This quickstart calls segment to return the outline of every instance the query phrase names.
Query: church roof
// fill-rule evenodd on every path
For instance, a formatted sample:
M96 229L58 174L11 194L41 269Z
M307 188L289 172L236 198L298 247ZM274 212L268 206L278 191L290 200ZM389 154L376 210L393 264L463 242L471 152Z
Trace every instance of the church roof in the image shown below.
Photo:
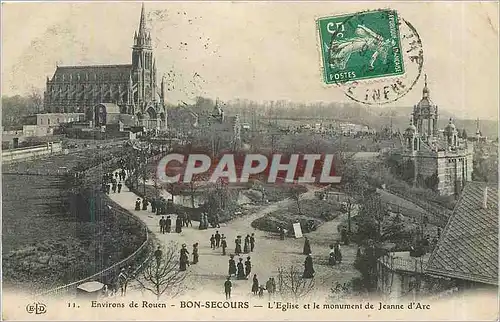
M435 249L430 258L426 269L428 273L465 280L489 284L498 285L498 185L478 182L467 183ZM483 201L483 195L487 186L487 205L486 209L482 207Z
M435 104L431 101L430 97L430 93L429 89L427 85L427 76L426 74L424 80L425 82L424 87L422 91L422 97L420 101L416 106L419 111L426 113L427 111L425 110L429 110L430 112L434 112L435 108Z
M93 81L97 80L118 81L128 82L132 68L132 64L120 64L118 65L101 65L67 66L57 66L56 70L52 79L52 81L60 82L65 81L75 82L82 81Z
M429 97L423 97L417 105L417 107L423 108L424 107L434 107L435 105L431 100Z

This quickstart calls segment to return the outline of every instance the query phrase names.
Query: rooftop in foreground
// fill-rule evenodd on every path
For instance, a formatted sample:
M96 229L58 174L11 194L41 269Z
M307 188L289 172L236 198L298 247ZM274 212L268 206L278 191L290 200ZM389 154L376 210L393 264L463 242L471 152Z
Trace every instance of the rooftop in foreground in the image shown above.
M498 285L498 189L497 184L478 182L469 182L465 187L459 200L427 265L426 272L437 275L464 280L494 285Z

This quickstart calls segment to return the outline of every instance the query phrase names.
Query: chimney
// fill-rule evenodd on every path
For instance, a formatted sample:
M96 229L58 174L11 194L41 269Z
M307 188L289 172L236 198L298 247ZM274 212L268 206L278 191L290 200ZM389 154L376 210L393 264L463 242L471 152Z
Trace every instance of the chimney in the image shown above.
M487 205L488 193L488 187L485 187L483 194L483 198L482 207L483 209L487 209Z

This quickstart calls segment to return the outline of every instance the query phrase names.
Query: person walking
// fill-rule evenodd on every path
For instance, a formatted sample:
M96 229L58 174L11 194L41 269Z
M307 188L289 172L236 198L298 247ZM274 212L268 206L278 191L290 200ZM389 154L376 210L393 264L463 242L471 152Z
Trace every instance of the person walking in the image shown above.
M254 274L252 286L251 290L254 295L257 295L259 290L259 283L257 277L257 276L258 275Z
M228 276L226 282L225 280L224 287L226 300L232 299L231 298L231 294L232 284L230 280L230 278L232 277Z
M147 210L147 208L149 204L148 200L146 199L148 198L144 198L142 204L142 210Z
M180 252L180 258L179 262L180 266L179 270L182 271L186 271L187 267L189 264L189 262L188 257L189 253L186 248L186 244L183 244L181 249Z
M120 181L117 185L117 192L120 193L122 189L122 184Z
M222 255L226 256L226 250L227 246L226 237L222 233L221 239Z
M336 265L336 260L335 255L334 244L330 245L329 258L328 262L330 266L332 266Z
M241 258L239 258L239 261L237 265L237 278L238 280L242 280L246 279L245 274L244 266L243 263L243 259Z
M247 234L246 238L245 236L244 247L243 251L246 255L247 254L250 252L250 235Z
M156 198L152 198L151 203L151 207L152 213L156 213L157 204L157 200Z
M305 255L309 255L311 253L311 249L309 239L306 237L305 237L303 249L303 254Z
M141 209L141 199L139 198L137 198L135 204L135 210L137 211Z
M255 235L253 232L250 237L250 252L253 252L254 251L255 243Z
M312 259L311 254L308 254L306 257L304 264L304 269L303 276L301 276L305 279L313 278L314 276L315 271L313 267L313 263Z
M198 252L198 243L194 243L196 244L193 244L193 252L192 250L193 258L193 264L197 264L199 259Z
M235 253L238 257L242 252L241 247L241 236L237 236L237 237L235 241Z
M164 216L162 216L159 222L160 228L160 233L163 233L164 235L165 231L165 221Z
M215 236L215 245L218 249L220 247L221 235L220 236L219 231L216 231Z
M250 259L250 257L247 257L247 260L245 262L245 278L249 279L248 278L249 274L250 275L252 267Z
M271 282L272 288L272 294L274 295L276 292L276 283L274 277L272 277L271 280L272 284Z
M236 277L237 270L236 263L235 265L234 255L231 254L230 257L229 262L229 266L228 275L230 276L235 275Z
M342 254L340 249L340 245L338 242L335 244L334 253L336 262L341 263L342 261Z
M162 256L161 246L158 246L156 251L154 253L155 259L156 257L157 266L159 266Z
M215 239L214 234L212 234L210 240L210 247L213 249L215 249Z
M168 215L165 221L165 231L166 233L170 233L171 231L171 226L172 224L170 215L169 217Z
M266 283L265 287L268 292L269 300L271 300L273 292L272 278L270 277Z
M178 215L176 219L175 232L177 233L181 233L182 231L182 220L180 216Z

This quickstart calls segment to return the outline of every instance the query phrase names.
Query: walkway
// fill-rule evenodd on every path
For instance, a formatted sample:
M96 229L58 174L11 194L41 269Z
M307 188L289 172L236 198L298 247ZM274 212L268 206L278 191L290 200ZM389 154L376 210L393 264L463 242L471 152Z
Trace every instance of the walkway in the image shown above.
M222 224L220 229L198 230L198 222L193 221L193 227L183 228L182 233L160 234L159 229L159 217L148 211L134 211L134 205L137 195L125 189L120 193L110 194L111 199L141 219L155 235L161 244L166 245L173 241L179 245L186 243L190 253L194 243L198 242L200 259L199 263L188 268L190 274L187 284L192 291L200 291L200 287L205 291L211 291L219 293L223 296L223 284L228 272L228 256L222 256L221 249L211 250L209 239L216 230L227 237L228 247L228 255L234 250L234 240L237 235L245 236L255 232L256 244L254 253L240 256L245 260L247 256L251 256L252 266L252 275L257 274L260 284L264 284L270 276L276 276L277 269L281 266L288 268L293 264L302 272L305 255L302 255L303 239L288 238L284 241L280 240L276 234L256 230L250 226L252 221L292 202L288 199L263 207L251 215L235 219L225 224ZM335 221L326 223L313 233L306 234L310 239L316 273L316 285L323 291L328 292L332 284L338 281L342 283L348 281L357 274L352 265L355 255L355 250L353 246L343 248L344 262L334 268L327 266L328 245L336 240L340 239L336 228L342 219L338 217ZM252 280L244 281L233 280L233 299L245 297L250 293ZM301 195L301 198L314 198L315 188ZM171 215L174 224L176 215Z

